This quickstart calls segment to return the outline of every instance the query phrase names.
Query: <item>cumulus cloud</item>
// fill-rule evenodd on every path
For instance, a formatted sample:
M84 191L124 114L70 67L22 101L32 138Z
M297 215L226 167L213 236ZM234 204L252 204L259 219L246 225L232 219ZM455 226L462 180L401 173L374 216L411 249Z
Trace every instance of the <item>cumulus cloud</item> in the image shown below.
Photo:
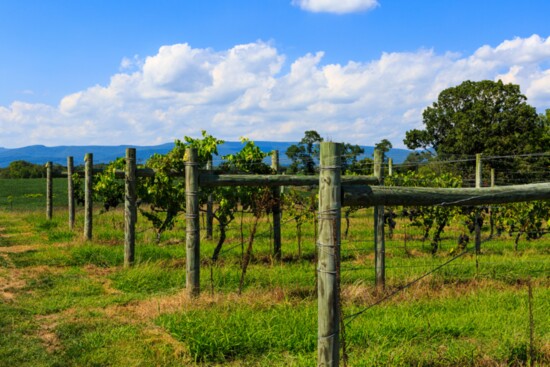
M261 41L235 46L226 50L200 49L184 44L162 46L157 53L132 64L132 70L113 75L108 85L97 85L64 97L57 106L16 102L8 106L0 106L0 146L13 147L35 144L55 145L68 144L128 144L143 145L169 142L186 135L199 136L202 129L218 137L228 140L238 140L242 135L257 140L297 141L306 130L317 130L322 136L337 141L371 145L385 138L399 148L406 131L421 126L422 110L434 101L442 90L466 80L498 79L519 84L531 103L542 111L550 106L550 40L535 36L505 41L495 47L484 45L470 55L460 55L451 52L439 54L429 49L407 52L384 53L378 59L367 61L356 60L343 64L324 64L324 52L310 53L289 61L272 45Z
M320 12L340 14L362 12L376 8L379 4L377 0L292 0L292 4L299 7L304 10L317 13Z

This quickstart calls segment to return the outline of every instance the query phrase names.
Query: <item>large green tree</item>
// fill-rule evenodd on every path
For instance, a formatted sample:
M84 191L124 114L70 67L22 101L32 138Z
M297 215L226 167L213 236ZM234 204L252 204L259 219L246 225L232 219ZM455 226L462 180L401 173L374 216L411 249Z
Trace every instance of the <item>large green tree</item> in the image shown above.
M292 145L287 148L286 155L292 162L288 169L289 173L299 173L311 175L315 173L315 162L319 156L319 143L323 141L323 138L314 130L305 131L305 134L301 141L296 145Z
M423 112L424 130L415 129L407 132L404 142L410 149L433 149L439 156L454 157L481 153L487 156L507 156L542 152L548 148L548 119L540 118L537 114L536 109L527 103L527 98L522 94L518 85L505 84L501 81L484 80L478 82L466 81L457 86L443 90L434 103ZM508 170L517 165L518 162L502 161Z

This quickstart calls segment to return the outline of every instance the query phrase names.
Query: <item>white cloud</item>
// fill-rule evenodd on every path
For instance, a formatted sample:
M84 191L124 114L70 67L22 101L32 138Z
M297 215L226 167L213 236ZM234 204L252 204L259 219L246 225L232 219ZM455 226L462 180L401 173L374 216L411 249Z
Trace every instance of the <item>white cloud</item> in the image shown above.
M542 110L550 107L550 71L548 67L550 40L535 36L503 42L495 47L483 46L471 55L462 56L451 52L439 54L427 49L404 53L400 52L384 53L377 60L351 61L345 64L323 64L324 52L311 53L294 60L287 60L270 44L259 41L220 51L194 48L186 43L160 47L159 52L133 64L133 70L113 75L106 86L97 85L64 97L57 106L16 102L0 108L0 146L15 147L33 144L57 145L116 144L142 145L173 141L186 135L199 136L202 129L220 138L233 141L245 136L258 140L297 141L302 137L305 130L316 130L323 136L338 141L371 145L386 137L398 148L406 131L421 126L423 109L434 101L442 90L466 80L500 79L519 84L529 103ZM282 72L284 64L288 62L288 72Z
M299 7L304 10L312 12L322 12L340 14L362 12L376 8L379 4L377 0L292 0L292 4Z

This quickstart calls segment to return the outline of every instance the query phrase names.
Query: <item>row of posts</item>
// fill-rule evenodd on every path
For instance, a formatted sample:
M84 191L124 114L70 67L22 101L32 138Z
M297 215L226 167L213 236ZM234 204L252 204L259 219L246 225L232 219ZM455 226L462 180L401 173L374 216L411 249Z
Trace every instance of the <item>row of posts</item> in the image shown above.
M338 366L339 361L340 309L340 256L341 234L341 166L342 144L323 141L320 152L319 199L319 232L317 242L318 264L318 366ZM185 164L186 202L186 287L190 296L195 297L200 294L200 242L198 165L196 149L188 149L186 153L188 160ZM136 178L136 149L128 148L126 152L125 195L125 220L124 265L128 266L134 262L135 237L135 225L137 217ZM376 286L383 289L385 281L384 206L375 206L375 252ZM85 154L85 209L84 238L89 241L92 237L92 198L93 154ZM67 161L69 210L69 227L74 228L75 207L74 202L74 191L71 178L74 171L73 160L70 156ZM273 210L274 228L279 228L274 235L274 253L279 259L281 255L280 232L280 206ZM374 174L381 185L383 181L383 152L376 150L375 154ZM51 163L48 163L47 186L47 213L49 219L52 215L52 196ZM480 187L481 167L479 156L476 172L476 187ZM278 154L274 154L272 168L278 172ZM276 186L272 190L276 200L280 195L280 187ZM393 173L390 161L388 174ZM478 236L476 231L476 247Z
M341 179L341 163L342 145L335 143L321 143L320 173L319 180L319 234L317 243L318 249L318 361L320 366L337 366L339 358L340 276ZM187 149L188 160L185 164L186 198L186 286L189 296L196 297L200 293L200 245L198 183L199 176L196 149ZM134 262L135 237L135 225L137 217L136 192L136 152L134 148L128 148L126 152L125 195L124 215L125 219L124 265L128 266ZM86 154L84 179L85 187L85 207L84 238L89 241L92 237L92 196L93 154ZM75 217L74 187L71 179L74 172L73 158L69 157L67 161L68 186L69 226L73 230ZM278 259L281 255L280 223L281 217L280 205L273 208L274 234L274 253ZM52 196L51 161L47 166L47 217L52 218ZM275 172L279 171L278 153L273 154L272 168ZM277 205L280 197L280 187L276 186L272 190Z

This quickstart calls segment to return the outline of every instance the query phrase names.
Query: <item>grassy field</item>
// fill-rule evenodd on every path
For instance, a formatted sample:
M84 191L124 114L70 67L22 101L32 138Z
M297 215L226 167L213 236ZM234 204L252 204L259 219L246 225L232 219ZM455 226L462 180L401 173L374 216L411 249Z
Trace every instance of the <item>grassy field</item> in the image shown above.
M35 186L0 179L0 366L310 366L316 364L317 312L313 224L306 224L300 257L298 253L295 227L292 221L286 222L283 231L283 262L275 261L271 256L270 224L263 221L254 244L254 258L247 273L243 294L238 294L242 248L239 220L233 223L219 261L213 265L209 259L216 242L202 239L201 297L190 300L185 294L185 252L183 216L174 231L164 234L159 245L155 243L155 234L146 221L140 217L137 230L136 267L123 269L123 218L121 210L95 214L93 241L82 241L82 208L77 213L77 229L68 230L63 180L56 181L55 212L52 222L45 219L44 196L39 197L45 181L31 180ZM515 253L512 239L504 237L483 243L483 253L479 256L467 254L376 306L369 307L378 300L449 260L456 245L457 228L446 232L441 253L433 257L414 228L405 228L405 222L400 222L392 239L387 239L387 292L382 294L373 289L372 213L363 209L352 216L349 237L342 241L342 296L345 350L348 366L550 366L550 236L537 241L523 241ZM245 240L248 235L250 220L245 217L243 227ZM11 204L6 200L8 191L13 198ZM528 296L529 283L532 289L532 302Z

